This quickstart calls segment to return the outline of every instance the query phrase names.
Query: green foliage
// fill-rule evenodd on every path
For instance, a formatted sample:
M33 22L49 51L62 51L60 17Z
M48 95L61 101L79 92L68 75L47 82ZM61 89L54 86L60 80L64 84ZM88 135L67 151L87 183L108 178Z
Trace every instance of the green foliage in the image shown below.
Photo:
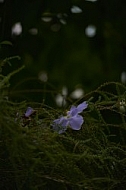
M76 0L76 1L46 1L28 1L30 0L20 1L17 0L13 2L9 1L1 2L0 13L0 38L6 41L0 42L0 148L0 189L3 190L40 190L51 190L55 189L68 190L125 190L126 184L126 86L116 82L111 82L105 83L95 90L90 92L90 90L95 88L102 82L115 80L119 81L121 73L125 70L126 43L125 6L125 1L97 1L94 3L87 1ZM68 129L65 133L60 135L53 131L51 127L53 120L63 113L65 108L60 109L56 108L52 100L57 92L49 83L41 83L37 81L39 74L44 71L48 74L48 78L56 87L60 87L66 84L71 92L76 85L84 86L84 91L88 93L81 99L75 102L66 97L67 105L70 103L77 104L87 100L89 106L82 114L84 118L84 123L80 131L75 131ZM12 59L20 60L16 53L22 57L21 64L25 65L27 69L19 73L25 66L14 70L11 66L12 71L3 68L5 64L11 65ZM25 119L24 114L28 106L34 107L35 113L30 117ZM90 38L86 33L87 26L94 26L96 29L96 34ZM12 28L20 21L22 29L20 35L13 34ZM70 11L73 6L79 7L82 11L80 14L75 14ZM1 61L6 54L7 58ZM13 68L18 68L16 63Z
M10 46L14 45L9 41L2 41L0 44L1 45L12 45Z
M1 75L0 85L1 89L0 99L1 103L0 110L0 178L0 189L14 189L23 190L32 189L37 190L42 189L49 190L53 189L70 190L117 190L119 189L124 190L126 185L126 114L125 110L126 106L125 102L126 94L126 87L119 83L112 82L104 84L95 90L85 95L79 102L86 100L89 104L88 108L83 114L85 121L80 131L73 131L70 129L65 133L60 135L51 130L51 122L56 118L59 111L58 109L54 109L41 103L36 104L32 103L36 112L36 114L27 119L22 116L30 102L23 102L15 103L6 98L7 94L7 89L10 77L22 69L22 67L6 76Z

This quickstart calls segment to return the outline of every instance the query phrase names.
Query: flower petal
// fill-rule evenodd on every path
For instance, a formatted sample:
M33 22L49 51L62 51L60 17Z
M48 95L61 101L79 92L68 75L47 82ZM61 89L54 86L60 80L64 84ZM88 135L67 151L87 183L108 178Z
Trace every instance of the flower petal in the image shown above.
M84 101L84 102L78 105L77 107L78 113L80 113L85 109L89 106L88 105L86 101Z
M56 119L53 121L53 124L57 124L56 125L60 124L60 118Z
M65 117L61 116L61 117L53 121L53 124L64 126L67 126L68 121L67 120Z
M74 106L72 106L70 110L70 111L67 112L67 115L70 116L74 116L79 113L78 112L78 111L76 107Z
M78 115L75 116L70 118L69 117L69 122L70 128L72 128L74 130L80 130L81 128L82 123L83 125L84 120L82 116Z
M34 113L34 109L30 107L28 107L24 115L26 116L24 117L29 117Z
M53 121L53 122L52 126L54 131L56 131L60 134L64 133L67 129L68 122L66 118L62 116L61 117Z

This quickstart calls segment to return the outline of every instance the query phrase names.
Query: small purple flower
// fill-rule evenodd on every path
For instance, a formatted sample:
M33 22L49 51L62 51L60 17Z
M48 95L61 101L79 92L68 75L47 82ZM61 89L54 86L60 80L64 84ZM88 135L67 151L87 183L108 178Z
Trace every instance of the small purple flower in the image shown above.
M82 125L84 121L83 117L80 115L78 114L84 111L83 110L87 108L88 104L85 102L84 102L80 104L76 107L77 106L72 106L70 110L71 111L68 111L66 116L62 116L59 118L53 121L53 125L52 125L54 130L58 132L60 134L66 131L68 126L74 130L80 130Z
M30 117L35 111L33 108L29 107L28 107L24 115L26 118Z

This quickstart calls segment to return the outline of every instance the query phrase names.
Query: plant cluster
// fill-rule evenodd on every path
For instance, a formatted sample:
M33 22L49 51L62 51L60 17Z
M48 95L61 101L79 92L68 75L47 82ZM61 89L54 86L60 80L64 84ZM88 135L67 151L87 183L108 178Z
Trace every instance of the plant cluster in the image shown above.
M54 190L52 189L70 190L125 190L126 184L126 111L125 113L126 105L125 101L126 95L126 86L116 82L105 83L95 90L87 94L81 99L75 102L73 102L74 106L68 106L68 111L64 115L64 110L58 108L56 109L48 106L41 102L37 103L24 101L22 102L15 102L10 100L8 92L10 77L21 70L22 68L6 76L0 75L0 157L0 189L35 190L43 189L44 190ZM3 64L3 60L1 63L1 71Z

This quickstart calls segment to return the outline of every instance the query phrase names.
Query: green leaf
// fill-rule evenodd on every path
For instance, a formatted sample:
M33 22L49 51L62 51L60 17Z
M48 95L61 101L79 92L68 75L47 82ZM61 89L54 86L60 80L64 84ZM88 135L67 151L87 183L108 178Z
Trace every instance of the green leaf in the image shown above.
M4 41L0 43L0 45L12 45L10 46L14 45L9 41Z

